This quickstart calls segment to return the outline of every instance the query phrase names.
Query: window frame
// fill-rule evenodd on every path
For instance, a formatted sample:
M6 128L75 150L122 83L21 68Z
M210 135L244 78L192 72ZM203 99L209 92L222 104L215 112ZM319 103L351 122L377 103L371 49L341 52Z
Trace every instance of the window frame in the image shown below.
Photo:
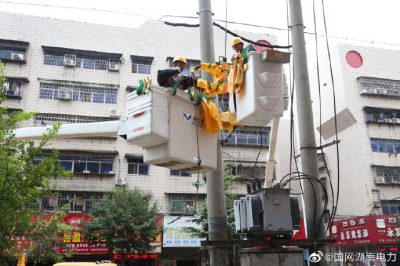
M137 156L131 156L127 158L127 175L133 175L137 176L140 175L148 176L150 173L150 165L143 162L143 157ZM130 170L131 169L136 169L136 171L129 172ZM145 171L141 173L141 169L145 169Z

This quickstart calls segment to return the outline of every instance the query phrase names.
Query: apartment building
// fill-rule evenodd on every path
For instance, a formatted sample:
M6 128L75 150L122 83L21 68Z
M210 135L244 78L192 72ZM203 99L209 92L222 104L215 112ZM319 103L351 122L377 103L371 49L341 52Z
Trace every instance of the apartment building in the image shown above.
M25 126L46 126L59 121L63 123L84 123L117 120L126 115L127 94L137 85L139 80L149 76L155 81L157 70L169 67L174 55L183 55L189 60L188 68L193 69L200 61L199 28L174 27L168 26L159 21L149 21L137 28L126 28L0 12L0 59L5 64L8 92L7 99L1 104L11 109L21 109L38 113ZM196 193L202 201L206 193L206 179L200 178L202 184L197 193L194 184L198 176L182 172L145 164L143 160L143 149L120 138L114 137L60 138L47 147L60 150L60 160L63 167L73 172L73 177L66 179L54 177L57 194L44 197L40 203L40 210L50 212L65 204L69 204L69 211L76 216L89 210L93 201L105 193L110 192L117 186L138 187L150 196L160 206L160 215L169 216L187 214L186 205L195 205ZM233 174L244 180L264 176L265 163L269 142L269 128L239 128L225 142L223 155ZM155 257L178 266L180 261L193 260L193 256L198 256L198 247L192 250L181 243L171 248L158 248ZM225 45L225 32L215 28L214 35L216 56L225 55L225 48L229 57L233 52L229 46L229 39ZM238 32L251 40L267 40L271 43L276 43L275 36ZM284 164L278 161L276 169L277 175L287 173L286 160ZM239 184L235 189L240 193L245 193L245 188ZM284 150L287 146L282 144L282 155L287 152L289 160L289 151ZM186 248L185 252L179 252L180 248Z
M363 215L375 212L386 214L395 214L399 213L400 201L395 198L400 196L400 159L398 155L400 151L400 125L399 112L400 81L399 77L400 69L397 65L400 55L400 51L343 44L338 44L333 51L332 62L335 85L338 128L338 137L340 141L340 173L341 179L340 196L338 210L338 215ZM334 128L332 86L329 75L324 75L321 81L322 85L321 89L323 109L322 114L322 125L316 129L322 134L324 143L330 143L334 138L335 132ZM325 149L327 163L333 179L337 176L336 154L334 146ZM319 114L317 88L314 87L313 103L315 124L319 124Z

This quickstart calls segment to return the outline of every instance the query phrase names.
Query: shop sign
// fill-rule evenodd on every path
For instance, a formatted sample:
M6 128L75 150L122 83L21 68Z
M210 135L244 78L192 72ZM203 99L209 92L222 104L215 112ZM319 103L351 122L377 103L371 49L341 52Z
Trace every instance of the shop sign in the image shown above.
M163 247L201 247L201 241L206 240L204 239L198 238L191 235L187 230L187 228L194 228L199 229L202 227L193 221L194 217L188 216L164 216L163 237Z
M331 235L333 239L336 239L336 245L341 246L352 246L375 245L379 244L392 245L400 244L400 225L394 215L368 215L370 216L355 217L357 218L335 221L331 230Z

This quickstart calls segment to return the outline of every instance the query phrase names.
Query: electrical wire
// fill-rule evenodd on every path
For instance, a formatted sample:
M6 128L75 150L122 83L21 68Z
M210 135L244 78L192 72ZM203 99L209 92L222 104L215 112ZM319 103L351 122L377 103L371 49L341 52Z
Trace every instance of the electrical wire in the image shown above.
M332 214L332 220L334 220L338 205L340 192L340 164L339 145L338 138L337 117L335 87L333 72L331 58L329 43L328 39L329 38L325 37L328 55L329 64L332 86L333 99L334 119L335 131L336 149L337 171L337 179L336 204ZM325 9L324 0L322 0L322 10L323 18L325 33L326 37L328 34L327 26L326 22Z
M275 48L288 49L292 47L291 45L286 46L276 45L271 45L262 43L258 43L242 36L234 32L227 29L221 25L215 22L213 22L213 25L217 27L235 37L240 37L242 40L255 45L270 48ZM163 23L169 26L180 27L198 27L201 25L197 24L179 23L174 23L166 21Z
M261 141L259 149L258 154L254 163L253 168L253 172L252 174L254 178L255 176L255 168L258 162L259 156L260 156L263 143L262 144L263 138L261 137L263 137L262 133L262 129L260 127L260 135Z
M316 56L317 78L318 89L319 109L319 124L321 128L322 122L322 110L321 89L320 73L319 62L318 43L317 24L316 19L315 4L315 0L313 0L313 13L314 29L316 38L315 39L315 45L316 49L315 50ZM323 150L322 143L322 135L320 132L319 137L319 145L324 162L325 163L329 181L330 188L332 196L332 212L335 208L335 196L334 194L332 181L329 169L326 162L325 158L325 154ZM333 216L331 212L329 219L328 225L326 231L328 231L332 225L333 223Z
M227 22L228 12L228 0L226 0L225 3L225 28L227 29L228 28L227 24L228 20ZM227 58L227 30L226 30L225 31L225 50L224 57Z

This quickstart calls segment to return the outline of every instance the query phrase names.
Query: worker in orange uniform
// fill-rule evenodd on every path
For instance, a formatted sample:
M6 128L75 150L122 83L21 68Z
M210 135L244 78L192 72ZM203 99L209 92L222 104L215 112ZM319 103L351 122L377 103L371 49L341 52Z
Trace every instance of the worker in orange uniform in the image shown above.
M182 56L178 55L180 56L175 56L172 62L173 67L168 69L158 70L157 79L158 82L160 86L167 87L171 87L178 86L180 87L181 80L188 76L187 75L184 71L186 69L187 63L186 58Z
M228 86L229 84L229 94L231 95L234 93L239 93L243 86L244 78L244 73L247 69L247 65L248 53L250 49L248 45L248 47L244 48L244 42L240 37L236 37L231 40L231 45L235 52L231 59L233 64L232 68L230 72Z

